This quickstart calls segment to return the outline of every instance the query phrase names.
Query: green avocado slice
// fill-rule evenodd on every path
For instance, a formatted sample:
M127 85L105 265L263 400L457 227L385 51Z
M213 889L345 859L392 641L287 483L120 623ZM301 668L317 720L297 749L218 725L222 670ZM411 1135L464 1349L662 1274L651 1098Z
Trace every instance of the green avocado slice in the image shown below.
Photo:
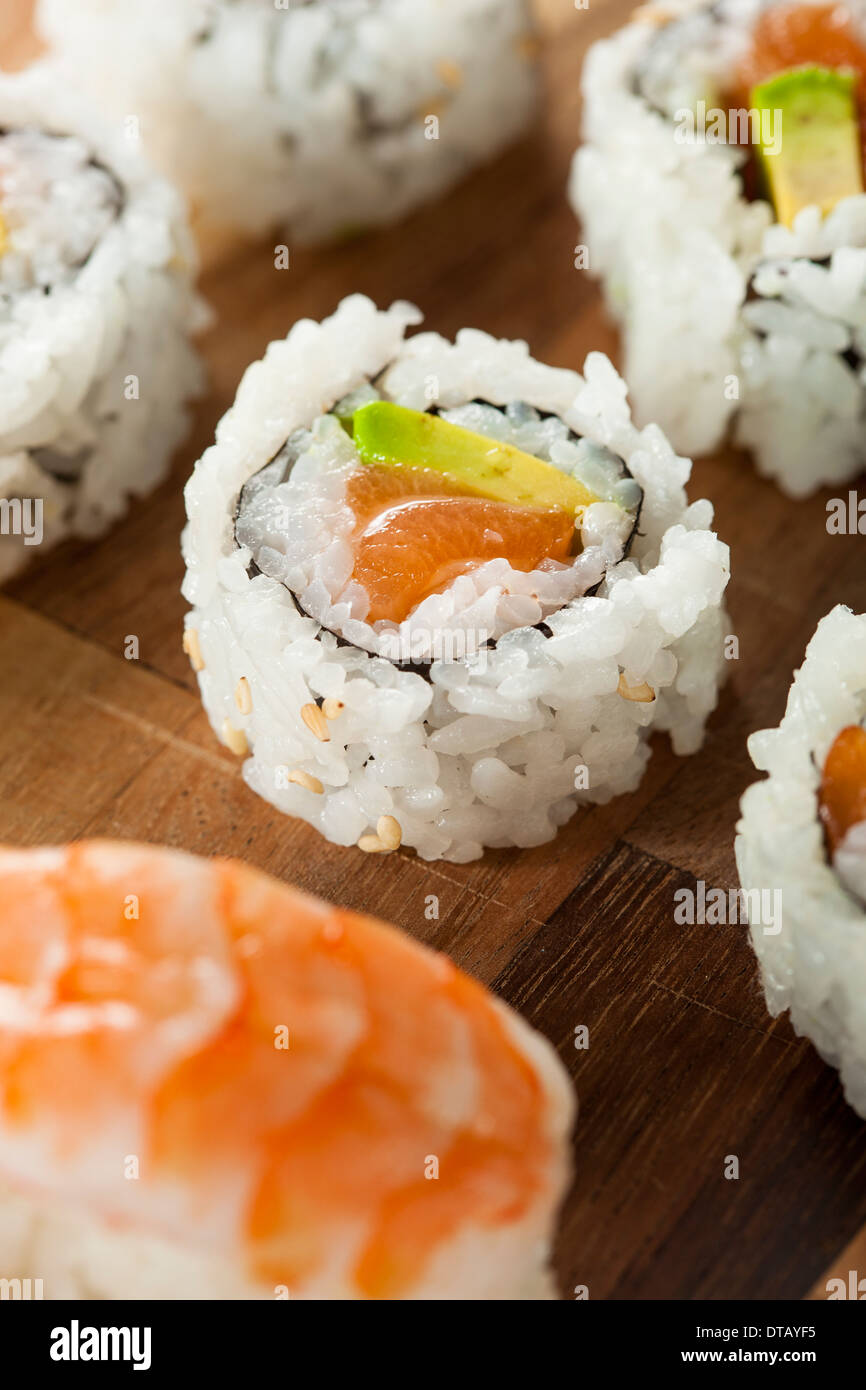
M473 432L430 413L418 411L386 401L375 401L358 408L353 417L353 440L362 462L390 468L408 467L432 469L451 481L489 499L526 507L559 509L573 517L598 499L588 488L552 465L513 446Z
M817 65L788 70L752 88L750 106L761 115L758 149L778 221L790 227L801 209L816 204L825 215L843 198L863 192L863 177L856 95L856 77L851 73Z

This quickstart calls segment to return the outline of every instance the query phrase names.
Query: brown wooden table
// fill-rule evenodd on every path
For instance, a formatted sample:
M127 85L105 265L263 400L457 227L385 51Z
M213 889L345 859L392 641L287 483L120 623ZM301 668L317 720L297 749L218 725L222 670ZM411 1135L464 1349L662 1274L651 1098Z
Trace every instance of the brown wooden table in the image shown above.
M427 865L406 851L383 859L335 847L253 796L207 726L181 642L181 486L231 400L244 368L303 314L321 318L349 291L363 291L381 304L407 297L426 310L427 326L449 335L465 324L528 340L536 357L578 369L589 349L618 350L593 281L572 265L579 231L565 200L565 182L579 127L579 76L586 45L625 21L633 0L596 0L580 11L568 0L539 2L546 98L538 128L522 144L446 198L392 229L335 249L293 254L291 272L275 272L271 243L207 249L202 289L219 316L204 345L213 386L168 482L98 545L68 543L36 564L0 597L0 840L33 845L85 836L134 837L203 853L236 855L343 905L375 912L443 950L505 997L556 1044L580 1094L575 1183L563 1214L557 1260L564 1296L580 1283L599 1298L794 1298L822 1290L832 1270L866 1269L866 1128L844 1103L835 1075L789 1027L767 1016L744 928L674 925L673 893L700 880L725 888L736 883L732 846L739 794L753 777L744 742L750 730L779 722L792 673L819 618L838 600L866 610L863 539L826 535L825 495L794 504L756 477L744 457L727 455L698 463L690 494L714 499L719 532L732 546L730 608L741 649L701 756L680 761L661 738L638 793L579 814L552 845L525 852L496 852L469 866ZM7 65L29 58L28 0L3 0L0 57ZM440 920L427 922L423 903L430 891L440 895ZM585 1023L591 1032L588 1052L574 1049L574 1029ZM124 638L139 636L140 660L124 659ZM739 1180L723 1176L728 1154L739 1157Z

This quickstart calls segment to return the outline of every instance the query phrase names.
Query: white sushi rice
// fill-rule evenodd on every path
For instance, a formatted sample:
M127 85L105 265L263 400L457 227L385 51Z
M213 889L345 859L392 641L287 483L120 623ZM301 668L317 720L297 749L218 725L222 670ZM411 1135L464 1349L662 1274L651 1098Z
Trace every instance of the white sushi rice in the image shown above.
M193 289L194 254L180 203L168 185L145 167L138 154L56 84L46 69L38 67L23 75L0 78L0 209L4 229L0 271L0 580L15 572L32 554L68 535L96 536L124 512L131 497L144 495L165 475L171 453L188 428L188 401L202 389L202 370L189 336L202 320Z
M749 788L743 798L735 848L742 888L782 893L781 931L752 920L751 935L770 1012L774 1017L787 1009L796 1032L809 1037L822 1057L838 1069L848 1102L866 1119L866 1011L862 986L866 964L866 905L851 889L863 886L863 827L850 832L834 866L828 861L817 801L821 774L828 752L841 729L866 719L866 617L840 605L820 622L794 680L781 726L751 735L748 749L757 768L770 775ZM839 869L849 877L847 887Z
M4 229L4 247L0 262L0 289L8 298L24 290L67 282L88 259L121 210L122 191L108 171L93 164L91 154L78 138L53 135L34 129L10 130L0 138L0 200Z
M833 857L833 867L848 891L866 906L866 822L859 822L850 828Z
M583 72L585 143L575 154L568 192L583 225L590 270L603 278L609 305L623 327L626 374L639 421L658 420L677 447L690 454L711 452L729 436L752 451L757 468L791 496L804 497L822 484L848 481L866 463L866 193L842 200L824 220L816 207L801 211L792 230L774 222L770 204L745 199L739 178L745 152L730 144L677 141L675 115L701 99L727 110L722 93L764 0L724 0L711 7L702 0L680 0L674 4L644 6L625 29L591 48ZM690 25L685 51L658 49L661 23L672 15L685 15ZM856 0L847 7L866 30L866 6Z
M717 697L727 627L722 598L729 575L728 548L712 533L712 507L706 499L689 505L684 488L691 469L654 426L639 433L630 422L625 386L603 355L591 353L583 375L533 362L526 346L466 328L453 345L435 333L404 334L421 316L404 302L380 313L368 299L354 295L321 325L305 319L247 370L235 401L187 485L186 565L187 641L209 718L219 736L245 758L244 775L250 787L286 813L305 819L336 844L353 845L387 816L398 820L404 842L426 859L471 860L487 846L531 846L550 840L581 802L602 802L637 787L648 759L650 732L667 729L679 754L696 752ZM250 570L251 551L237 543L233 524L241 490L293 434L387 368L390 391L406 405L453 410L476 398L498 405L522 400L622 458L644 493L640 527L628 559L608 571L596 595L578 598L547 618L548 633L524 625L505 634L494 648L462 660L433 662L428 678L345 644L300 613L287 587L277 580ZM340 710L317 735L301 713L325 698ZM652 699L628 698L646 683ZM308 785L286 780L300 772Z
M205 221L257 231L285 223L294 242L308 242L390 221L433 196L510 142L526 125L533 111L536 87L529 16L523 0L317 0L276 4L271 0L151 0L140 6L117 0L40 0L37 13L42 34L57 49L62 74L81 82L119 119L131 117L139 121L142 139L162 168L188 192Z
M534 571L517 571L503 558L488 560L421 601L402 622L368 620L371 596L351 574L355 560L351 537L357 520L347 498L353 475L364 466L337 415L383 396L371 385L294 437L289 448L249 483L243 494L236 527L238 542L249 546L255 563L264 573L281 581L298 596L301 608L328 629L365 650L397 660L428 661L459 651L466 656L517 627L530 627L599 583L607 569L620 560L632 532L642 493L611 453L587 440L577 441L559 419L544 419L523 403L511 403L504 412L479 401L441 412L443 420L528 452L579 481L599 499L581 511L578 530L581 550L569 563L546 559ZM388 372L380 388L390 398Z

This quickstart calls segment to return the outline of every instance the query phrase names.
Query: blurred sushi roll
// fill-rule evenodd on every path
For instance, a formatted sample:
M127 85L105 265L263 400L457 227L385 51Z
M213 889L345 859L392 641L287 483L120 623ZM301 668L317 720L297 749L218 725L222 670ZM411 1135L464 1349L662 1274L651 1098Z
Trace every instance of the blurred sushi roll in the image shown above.
M245 373L237 398L187 485L184 594L191 604L184 640L213 729L241 757L248 786L285 812L305 819L332 841L379 853L410 845L425 859L471 860L487 846L532 846L549 840L582 802L604 802L639 785L653 730L667 730L680 754L698 750L723 670L728 549L713 533L710 502L688 503L684 489L691 468L653 426L638 434L630 422L625 386L605 357L591 353L583 376L533 361L526 345L465 328L453 344L436 333L405 334L422 316L405 302L381 312L363 296L352 296L321 324L304 319Z
M202 371L189 337L202 316L193 291L193 252L179 199L166 183L151 173L121 135L111 134L44 71L35 69L19 77L0 76L0 579L8 577L41 547L71 535L96 536L125 511L131 497L144 495L164 477L173 450L188 429L188 401L201 391Z
M822 1057L838 1069L848 1102L866 1119L866 1018L862 984L866 947L866 617L839 605L819 623L790 691L786 712L778 728L753 734L748 743L753 762L768 778L750 787L743 797L735 851L742 887L746 890L752 942L759 961L768 1008L774 1017L787 1009L796 1032L809 1037Z
M583 223L589 268L603 278L610 307L623 326L627 373L638 420L658 420L677 448L693 455L713 450L728 438L752 451L756 467L793 498L854 477L866 463L866 195L863 188L866 127L866 6L859 0L838 4L809 0L677 0L641 7L627 28L591 48L584 71L585 144L574 157L569 196Z
M133 844L83 841L67 848L0 850L0 1268L4 1280L39 1279L46 1299L537 1299L555 1296L548 1261L556 1213L569 1173L567 1153L575 1106L570 1081L548 1042L443 956L429 951L391 927L305 896L240 863Z
M151 0L140 6L121 0L39 0L38 23L71 80L80 81L120 118L136 113L144 142L162 168L188 193L204 223L259 232L283 224L295 243L316 242L392 221L443 190L512 141L530 122L536 98L535 41L525 0L285 0Z

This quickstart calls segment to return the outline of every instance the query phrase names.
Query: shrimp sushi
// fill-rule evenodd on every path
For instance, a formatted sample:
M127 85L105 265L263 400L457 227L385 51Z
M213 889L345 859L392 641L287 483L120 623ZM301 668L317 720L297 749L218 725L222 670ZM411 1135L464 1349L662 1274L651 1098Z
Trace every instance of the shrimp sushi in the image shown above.
M571 1085L552 1048L520 1019L442 956L377 921L309 898L247 866L136 844L84 842L62 847L0 853L0 1277L42 1280L44 1297L122 1299L521 1299L553 1296L547 1262L555 1214L568 1174L566 1150L574 1109Z
M755 765L769 776L748 789L742 801L736 848L740 877L749 908L752 942L759 961L768 1007L774 1016L788 1009L795 1031L810 1038L823 1058L838 1069L848 1102L866 1119L866 1015L863 1008L864 948L866 941L866 617L840 605L822 620L808 646L803 665L796 674L780 727L751 735L748 746ZM782 913L761 911L772 893L778 896Z
M623 326L626 367L639 420L658 420L679 450L705 454L729 439L750 451L759 470L793 498L854 477L866 464L866 6L862 0L679 0L641 6L626 29L592 47L584 71L585 143L574 158L569 192L584 229L586 263L603 278L610 307Z
M356 295L320 324L302 320L247 371L236 400L187 485L185 642L214 731L243 761L251 789L337 843L377 854L410 845L425 859L471 860L487 846L532 846L550 840L581 803L606 801L640 782L653 730L667 730L681 754L699 749L723 670L728 549L713 533L711 503L686 499L689 461L677 458L657 428L638 433L630 423L623 384L605 357L591 354L584 375L535 362L525 345L465 329L453 344L435 333L405 334L421 315L404 302L383 311Z
M202 315L193 290L194 255L182 208L175 193L142 162L133 142L106 127L41 68L13 77L0 75L0 581L15 572L31 556L68 535L96 536L124 512L131 497L144 495L165 476L172 451L188 429L188 402L202 391L202 370L190 338Z
M85 85L119 120L137 112L144 141L162 169L189 194L202 224L258 232L282 224L294 244L337 238L395 219L438 194L510 143L531 122L536 100L535 38L525 0L280 0L151 0L139 7L122 0L38 0L36 22L55 52L61 76Z

